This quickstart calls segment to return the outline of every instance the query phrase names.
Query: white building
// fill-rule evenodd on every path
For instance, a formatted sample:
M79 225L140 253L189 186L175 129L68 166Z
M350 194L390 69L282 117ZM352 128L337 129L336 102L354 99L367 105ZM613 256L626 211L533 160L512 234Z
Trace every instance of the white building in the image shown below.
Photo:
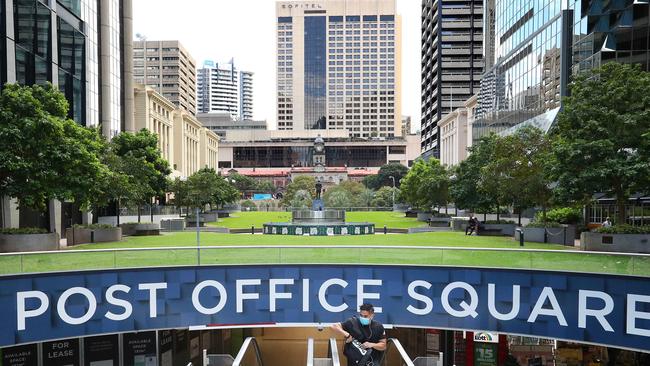
M348 130L352 137L392 137L402 135L401 121L400 74L400 20L396 13L395 0L327 0L318 2L308 1L280 1L276 3L277 27L277 118L279 130Z
M440 132L440 161L442 165L453 166L457 165L462 161L466 159L468 155L467 149L472 146L472 127L474 122L477 103L477 97L476 95L464 102L464 107L458 108L442 117L437 126Z
M253 73L246 71L238 71L232 59L229 63L217 63L209 60L204 62L203 67L198 70L197 85L197 97L198 113L228 112L233 119L244 120L251 120L253 117Z

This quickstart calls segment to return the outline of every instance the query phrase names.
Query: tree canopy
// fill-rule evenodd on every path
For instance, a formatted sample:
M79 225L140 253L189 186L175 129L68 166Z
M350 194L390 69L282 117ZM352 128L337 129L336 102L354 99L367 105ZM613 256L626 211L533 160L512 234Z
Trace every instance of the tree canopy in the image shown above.
M430 210L435 206L445 205L449 200L449 173L445 167L440 164L439 160L433 158L427 161L421 160L417 160L408 173L401 181L401 195L404 200L413 206L423 210Z
M282 200L282 206L293 206L292 202L297 191L303 191L307 192L311 200L316 197L316 191L315 187L316 181L314 177L305 175L301 175L294 178L292 182L287 185L285 193Z
M380 167L380 169L377 175L372 175L365 178L363 182L366 187L371 189L376 190L384 186L393 186L393 180L389 177L393 176L395 180L395 186L400 188L400 180L407 174L409 169L405 166L399 163L389 163Z
M554 160L552 166L552 175L557 181L557 194L566 200L581 202L590 201L595 193L604 193L616 198L618 206L617 223L625 223L624 206L632 193L650 193L650 110L650 73L641 71L639 66L608 63L601 67L575 77L570 85L570 96L564 99L564 108L559 114L557 127L553 132L556 138L553 145Z

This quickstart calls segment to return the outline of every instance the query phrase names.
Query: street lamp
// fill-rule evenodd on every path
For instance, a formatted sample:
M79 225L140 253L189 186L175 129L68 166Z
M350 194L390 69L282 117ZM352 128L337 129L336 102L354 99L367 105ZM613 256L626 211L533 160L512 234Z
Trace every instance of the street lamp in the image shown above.
M392 181L393 186L392 195L392 202L393 208L394 210L395 200L395 189L396 187L395 180L394 176L389 176L389 177Z

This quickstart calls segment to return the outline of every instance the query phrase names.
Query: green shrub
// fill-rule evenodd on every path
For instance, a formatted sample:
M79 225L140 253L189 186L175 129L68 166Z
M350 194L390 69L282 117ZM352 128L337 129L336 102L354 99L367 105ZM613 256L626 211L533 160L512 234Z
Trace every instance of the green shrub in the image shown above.
M621 225L617 225L608 227L601 227L595 230L597 233L612 234L650 234L650 226L634 226L626 224Z
M79 229L110 229L115 227L115 226L108 224L76 224L72 227Z
M544 222L537 221L533 221L524 227L535 228L558 228L562 227L562 224L555 222L550 221Z
M7 235L14 235L35 234L47 234L48 230L42 228L28 227L26 228L6 228L0 229L0 234Z
M241 205L242 211L257 211L258 209L256 205L253 201L249 200L246 200L242 202L241 201Z
M580 208L570 207L563 207L549 210L546 214L546 220L552 222L556 222L564 224L570 224L575 225L582 221L582 211ZM542 221L542 212L537 212L535 217L535 221Z

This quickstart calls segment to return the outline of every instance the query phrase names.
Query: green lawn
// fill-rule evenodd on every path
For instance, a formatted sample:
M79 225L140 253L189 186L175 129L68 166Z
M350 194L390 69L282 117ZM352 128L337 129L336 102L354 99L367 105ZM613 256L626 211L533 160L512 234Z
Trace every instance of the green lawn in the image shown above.
M549 249L564 250L566 253L548 252L531 252L519 249L518 243L510 238L466 236L459 232L442 232L402 235L398 234L359 236L307 237L236 234L222 234L203 232L201 236L201 246L243 246L235 249L201 249L201 265L236 264L325 263L356 264L403 264L493 267L502 268L527 268L650 276L650 259L641 257L588 254L557 245L534 243L526 243L524 249ZM120 242L77 246L73 249L94 249L172 247L189 247L185 249L167 249L152 251L124 251L79 253L68 251L22 256L0 256L0 274L109 268L188 265L197 265L196 234L191 232L165 234L157 237L129 237ZM428 247L423 249L365 248L251 248L246 245L338 245L413 246ZM509 248L517 251L490 251L491 248ZM452 248L481 248L485 250L461 250Z
M220 219L218 222L208 223L209 226L233 228L250 228L252 225L260 229L264 223L273 222L289 222L291 219L291 212L265 212L238 212L231 214L231 217ZM426 223L418 221L414 218L406 218L404 213L396 212L389 212L372 211L368 212L346 212L346 221L351 222L367 222L374 223L377 228L382 228L386 226L390 228L408 228L426 226Z

